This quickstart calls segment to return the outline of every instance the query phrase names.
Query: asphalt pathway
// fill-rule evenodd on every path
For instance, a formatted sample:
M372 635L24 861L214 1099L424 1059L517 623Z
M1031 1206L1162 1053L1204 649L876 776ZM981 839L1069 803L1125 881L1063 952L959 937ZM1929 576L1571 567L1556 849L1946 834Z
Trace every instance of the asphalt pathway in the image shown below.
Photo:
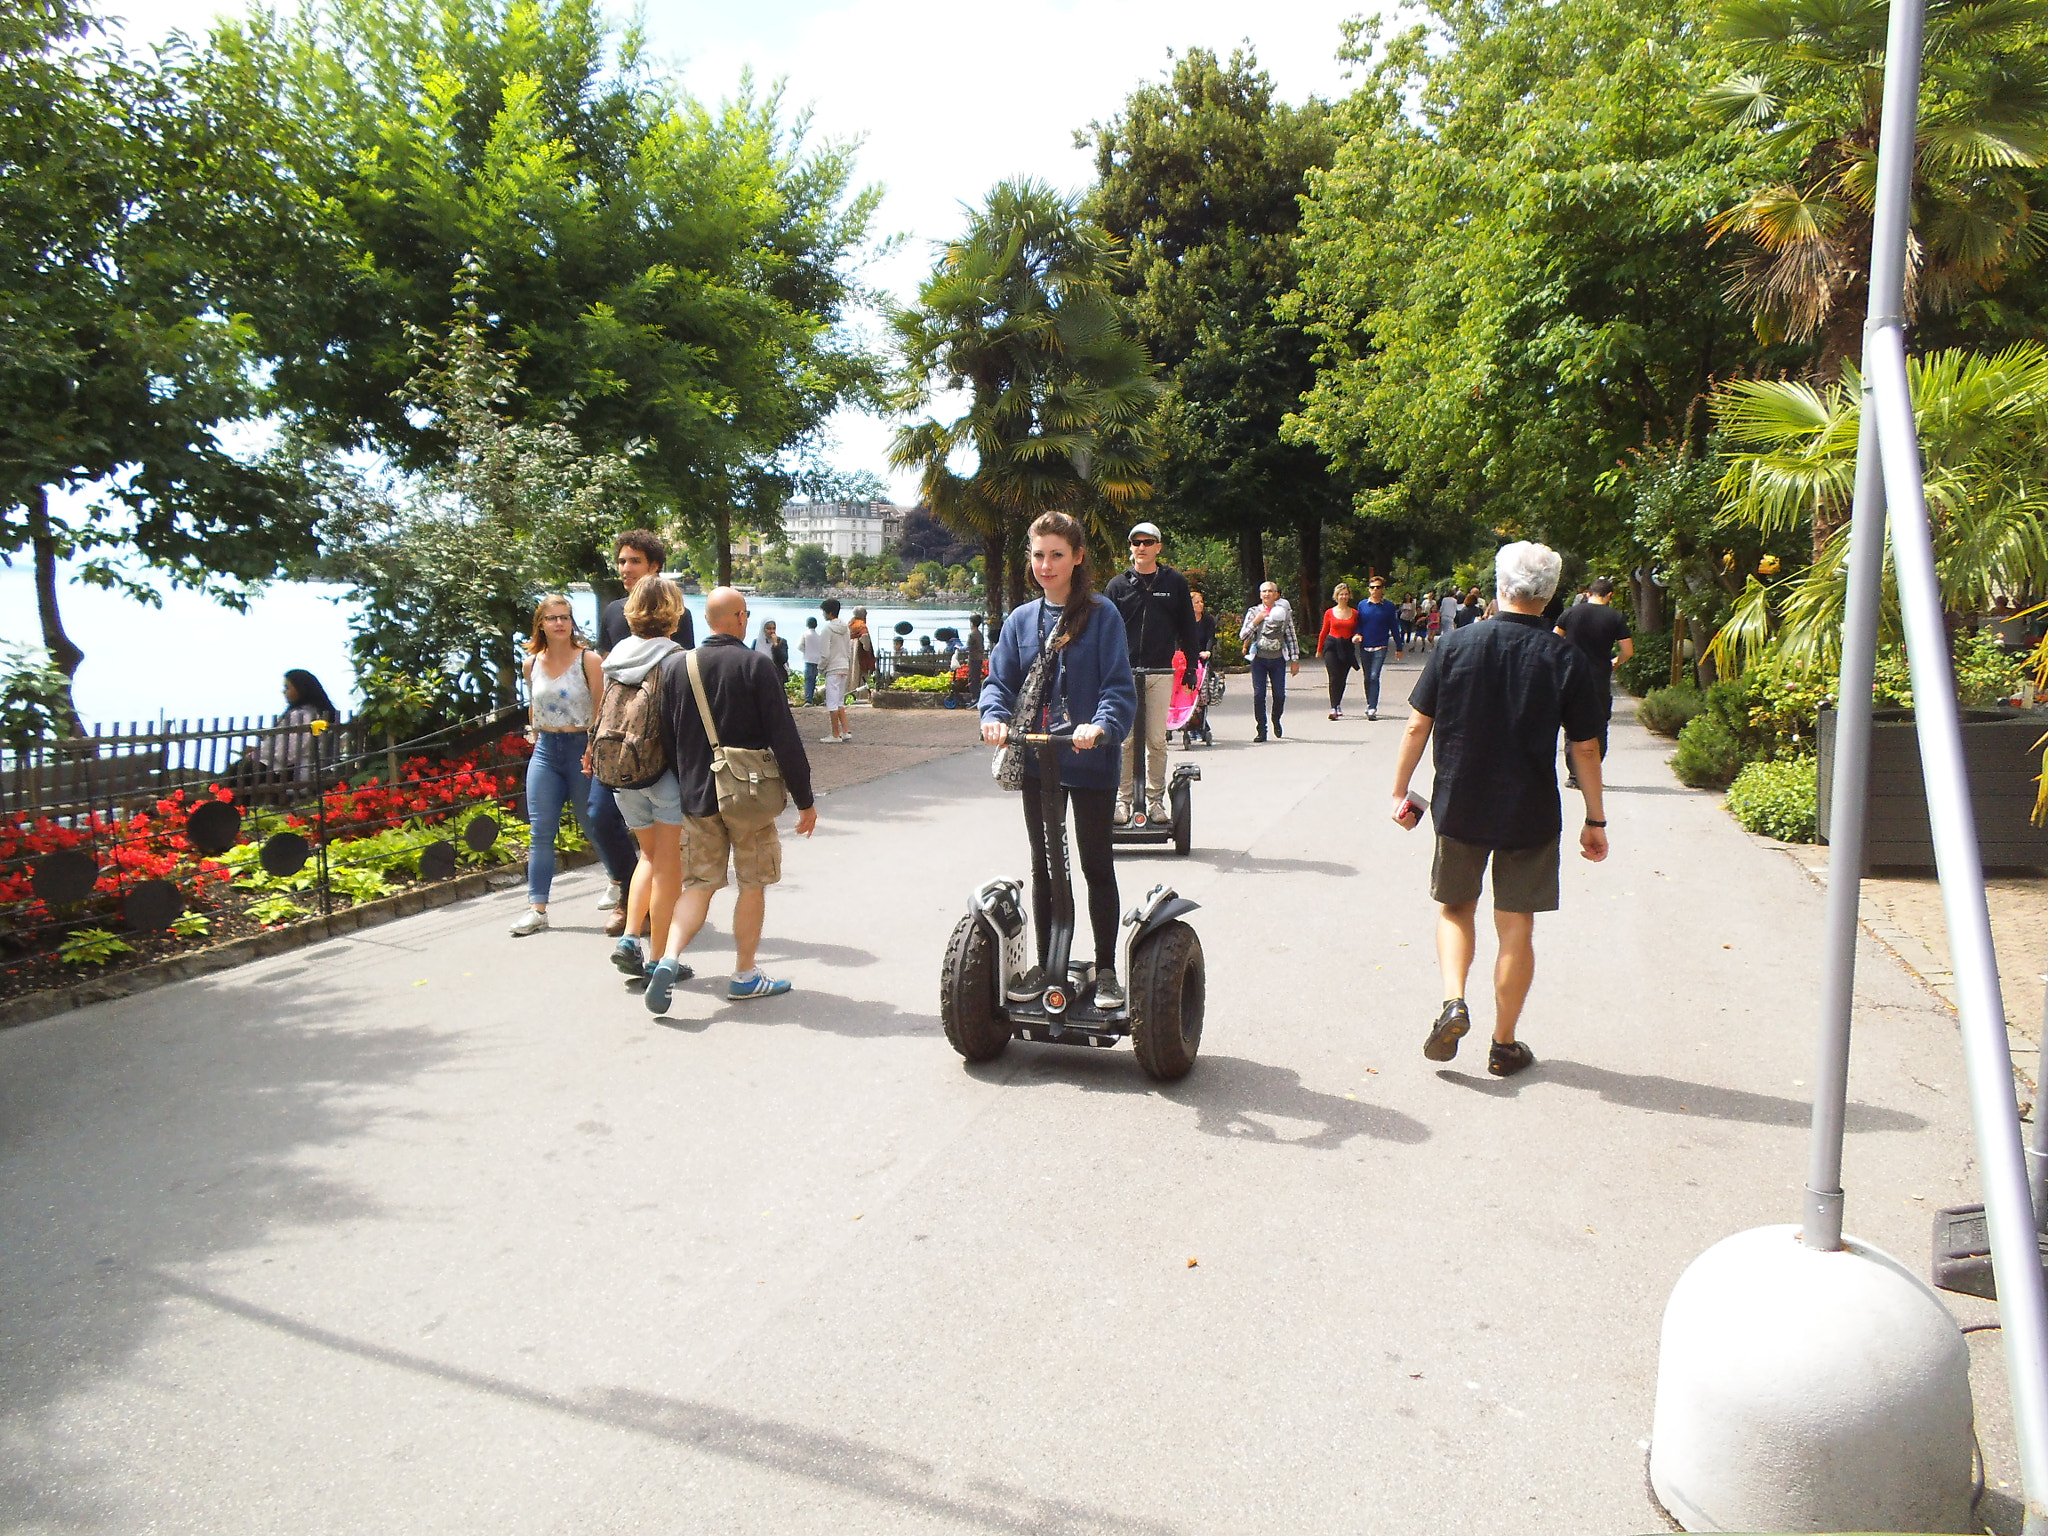
M1252 746L1243 683L1234 680L1196 798L1195 856L1120 859L1126 900L1160 877L1197 899L1211 998L1201 1061L1183 1084L1152 1085L1128 1053L1017 1046L988 1068L964 1069L935 1019L941 947L975 882L1024 869L1021 815L972 750L826 796L816 839L791 842L762 957L796 992L739 1006L700 980L656 1023L606 964L590 874L564 880L552 933L511 941L516 889L250 967L0 1034L0 1526L15 1532L1223 1532L1659 1531L1644 1479L1661 1308L1682 1268L1716 1238L1799 1214L1822 893L1662 767L1668 746L1623 723L1610 762L1612 859L1567 865L1563 912L1539 923L1539 978L1523 1031L1541 1066L1506 1084L1484 1074L1485 1001L1460 1059L1440 1068L1418 1049L1438 1005L1427 838L1384 819L1400 714L1327 722L1304 667L1284 743ZM1874 946L1866 946L1848 1151L1849 1229L1924 1268L1930 1210L1975 1196L1956 1032L1935 998ZM729 897L694 958L722 979ZM1979 1397L1994 1454L2006 1406Z

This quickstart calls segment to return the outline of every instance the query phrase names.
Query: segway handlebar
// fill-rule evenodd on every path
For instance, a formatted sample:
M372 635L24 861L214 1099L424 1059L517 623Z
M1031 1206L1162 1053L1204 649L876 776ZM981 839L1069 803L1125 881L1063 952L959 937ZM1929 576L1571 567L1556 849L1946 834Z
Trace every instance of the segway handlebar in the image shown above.
M1037 746L1070 743L1075 729L1072 722L1041 733L1019 733L1021 739L1026 745Z

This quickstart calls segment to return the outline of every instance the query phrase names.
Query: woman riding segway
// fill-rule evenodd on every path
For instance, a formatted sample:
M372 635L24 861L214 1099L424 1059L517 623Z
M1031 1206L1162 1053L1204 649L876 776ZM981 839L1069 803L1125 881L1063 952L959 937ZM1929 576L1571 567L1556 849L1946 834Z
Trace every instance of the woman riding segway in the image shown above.
M1029 549L1032 575L1045 596L1011 612L993 651L979 701L984 741L1002 747L1012 730L1047 732L1070 726L1072 750L1059 753L1058 783L1042 784L1034 753L1021 753L1021 790L1033 864L1032 901L1039 965L1007 982L1008 996L1029 999L1043 993L1053 901L1042 795L1058 796L1057 818L1072 809L1078 859L1086 881L1096 964L1093 997L1098 1008L1122 1008L1126 995L1115 970L1120 910L1110 831L1120 769L1118 749L1131 728L1137 697L1123 623L1117 609L1092 591L1083 528L1064 512L1043 514L1030 527Z

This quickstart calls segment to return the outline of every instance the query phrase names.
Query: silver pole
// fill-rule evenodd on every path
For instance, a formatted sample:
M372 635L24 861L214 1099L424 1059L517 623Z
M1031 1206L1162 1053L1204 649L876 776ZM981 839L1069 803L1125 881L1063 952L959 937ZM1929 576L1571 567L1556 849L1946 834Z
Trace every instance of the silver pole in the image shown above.
M2038 1231L2048 1232L2048 1105L2042 1101L2048 1082L2048 988L2044 988L2044 1001L2041 1055L2036 1070L2032 1131L2027 1153L2029 1168L2030 1193Z
M2007 1362L2026 1507L2025 1536L2048 1536L2048 1289L2044 1281L1966 768L1906 362L1902 294L1915 162L1924 0L1893 0L1890 11L1871 264L1871 312L1865 335L1866 411L1874 411L1913 692L1926 796L1958 996L1961 1031Z
M1828 1252L1841 1248L1844 1200L1841 1178L1867 808L1868 761L1885 534L1883 480L1866 369L1847 571L1847 589L1829 819L1829 876L1824 935L1825 964L1802 1243ZM1874 322L1880 301L1873 285L1871 304Z

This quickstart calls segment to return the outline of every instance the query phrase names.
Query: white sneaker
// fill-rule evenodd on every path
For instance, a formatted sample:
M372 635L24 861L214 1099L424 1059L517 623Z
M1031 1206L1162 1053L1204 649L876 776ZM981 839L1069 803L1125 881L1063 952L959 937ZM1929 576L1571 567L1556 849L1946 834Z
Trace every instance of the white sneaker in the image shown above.
M1154 799L1149 802L1146 813L1148 821L1154 823L1166 823L1170 818L1169 812L1163 799Z
M1113 813L1113 826L1126 826L1130 824L1132 813L1130 803L1120 800L1116 803Z
M819 738L819 742L827 744L837 744L843 739L837 735L829 735Z
M517 937L528 936L548 929L548 915L543 910L530 907L526 914L510 926L511 935Z
M607 886L605 894L598 905L601 911L615 909L625 904L625 894L623 884L612 880Z
M1367 710L1367 717L1368 721L1376 721L1378 717L1378 710L1376 708Z

